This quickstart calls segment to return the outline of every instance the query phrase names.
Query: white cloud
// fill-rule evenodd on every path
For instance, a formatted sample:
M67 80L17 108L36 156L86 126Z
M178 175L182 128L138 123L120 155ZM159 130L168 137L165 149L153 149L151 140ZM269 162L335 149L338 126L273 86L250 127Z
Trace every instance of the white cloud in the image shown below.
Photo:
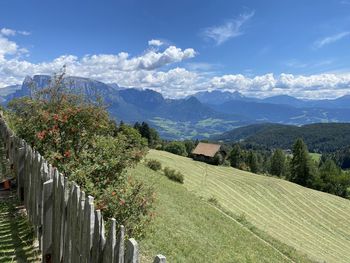
M12 36L16 35L16 31L11 29L6 28L2 28L0 31L0 35L1 34L5 36Z
M350 33L349 31L346 31L330 36L320 39L314 42L314 46L317 48L321 48L325 46L341 40L342 39L350 35Z
M182 68L174 68L167 71L161 71L162 67L171 65L193 57L197 54L193 48L182 49L175 46L169 46L164 51L147 50L142 55L133 57L124 51L117 54L98 54L79 57L72 55L63 55L51 61L39 63L32 63L18 56L25 51L14 42L0 34L0 88L9 85L21 83L27 75L31 76L37 74L51 74L59 71L65 64L67 68L67 74L77 76L87 77L109 83L113 82L125 87L148 87L156 89L164 89L165 93L170 96L179 96L183 91L183 87L185 86L190 88L197 78L197 74Z
M241 27L247 22L254 16L255 12L253 10L252 12L239 15L236 19L233 19L220 26L216 26L205 28L202 33L202 34L205 38L214 40L218 46L219 45L220 45L229 39L237 37L243 34Z
M224 75L219 77L215 77L210 80L211 89L217 88L224 90L233 91L237 90L248 96L261 97L265 97L282 94L286 94L301 98L315 99L320 98L334 98L350 93L350 73L336 74L319 74L306 76L300 75L287 74L283 73L276 76L271 73L251 78L239 74L233 75Z
M11 29L7 28L3 28L1 29L0 30L0 35L7 36L5 37L13 36L18 35L16 34L27 36L31 34L30 32L26 31L18 31Z
M28 36L31 35L31 32L27 31L17 31L17 33L24 36Z
M0 61L2 58L3 60L5 55L14 55L21 51L19 47L15 42L11 41L5 37L4 38L1 34L0 36Z
M148 41L148 45L150 46L154 46L159 47L165 44L160 40L156 39L151 39L153 40Z

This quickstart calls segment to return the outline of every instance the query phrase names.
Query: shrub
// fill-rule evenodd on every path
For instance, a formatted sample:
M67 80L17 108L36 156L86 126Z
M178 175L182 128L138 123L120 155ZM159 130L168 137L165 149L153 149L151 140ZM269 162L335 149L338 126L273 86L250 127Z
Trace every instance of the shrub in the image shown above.
M18 136L26 140L30 145L41 153L50 163L71 180L79 184L86 194L94 196L96 205L106 218L114 217L119 225L124 224L128 235L139 239L144 233L144 227L151 217L151 207L153 200L152 189L132 179L126 172L127 169L136 165L147 152L146 141L137 130L127 125L116 126L114 122L110 119L105 107L98 101L93 98L87 98L66 89L63 74L54 77L52 82L47 87L34 92L33 97L25 97L12 101L9 106L13 128Z
M184 182L184 175L180 172L175 170L168 167L165 167L164 170L164 175L170 179L177 182L182 183Z
M221 207L220 206L219 202L216 197L212 196L208 198L208 202L217 207Z
M185 156L185 158L188 154L186 150L186 149L185 145L181 142L177 141L172 141L165 146L164 150L171 153L182 156Z
M149 168L155 171L161 170L162 166L160 162L157 160L151 159L147 161L146 164Z

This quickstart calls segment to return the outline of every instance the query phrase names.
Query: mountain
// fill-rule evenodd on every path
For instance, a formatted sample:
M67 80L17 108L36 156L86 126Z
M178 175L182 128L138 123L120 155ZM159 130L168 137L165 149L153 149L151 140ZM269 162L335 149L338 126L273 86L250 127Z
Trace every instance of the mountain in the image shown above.
M105 103L110 114L118 121L130 123L146 121L156 128L165 139L202 139L240 127L251 124L265 122L299 125L323 122L350 122L350 96L346 96L333 100L307 101L297 99L290 96L276 96L264 99L251 98L243 96L240 92L223 92L219 90L208 92L200 92L183 99L165 99L161 93L148 89L122 88L115 84L108 84L87 78L77 77L65 77L64 82L68 92L81 93L91 99L102 98ZM48 86L52 80L51 76L43 75L36 75L32 77L26 77L21 86L9 87L0 92L0 102L5 106L11 99L30 95L33 90L41 89Z
M244 95L237 91L233 92L216 90L212 90L214 91L208 91L198 92L190 96L196 97L200 102L207 104L217 105L220 104L233 100L253 100L253 98L248 98L244 96Z
M64 82L65 86L69 92L83 94L90 99L102 98L105 103L110 114L118 121L123 121L129 123L147 121L159 131L160 135L167 139L207 138L212 134L217 134L228 130L237 127L251 123L247 118L233 114L221 113L202 103L194 97L190 97L185 99L166 99L158 92L148 89L139 89L133 88L127 89L114 85L108 85L104 83L87 78L77 77L65 77ZM7 93L2 97L2 104L6 105L12 99L30 95L33 89L35 90L42 89L48 86L52 80L51 76L43 75L36 75L32 77L26 77L21 86L13 92Z
M277 95L279 96L274 96L263 99L261 101L265 103L277 104L290 105L288 106L299 107L305 107L307 103L307 102L293 97L288 95Z
M21 85L10 85L12 86L8 86L0 89L0 97L3 97L15 92L17 90L21 89Z
M245 143L245 144L258 146L270 149L279 148L286 149L290 149L297 138L302 138L308 146L310 151L322 153L335 151L345 146L350 145L350 123L321 123L305 125L300 127L291 125L286 125L266 123L264 124L257 124L239 128L223 133L222 135L214 136L211 139L215 141L223 141L229 143L240 141Z
M143 90L131 88L130 89L126 89L122 90L119 91L120 96L128 103L132 104L138 107L146 110L150 110L155 109L159 107L165 103L165 100L161 94L155 91L148 89Z
M256 102L282 105L286 105L297 108L314 108L335 109L339 109L350 108L350 95L346 95L335 99L311 100L304 100L300 99L287 95L280 95L259 99L260 98L247 97L237 91L231 92L218 90L214 90L209 92L210 91L199 92L193 95L196 98L203 103L213 105L219 105L231 101L237 101Z

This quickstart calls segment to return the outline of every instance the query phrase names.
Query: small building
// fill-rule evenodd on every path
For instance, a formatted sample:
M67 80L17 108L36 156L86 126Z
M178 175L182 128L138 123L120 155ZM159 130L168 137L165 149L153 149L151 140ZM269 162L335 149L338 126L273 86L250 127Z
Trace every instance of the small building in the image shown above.
M217 144L207 143L200 142L195 148L192 152L192 156L194 160L196 160L212 164L222 164L225 158L226 154L226 153L221 150L221 145Z

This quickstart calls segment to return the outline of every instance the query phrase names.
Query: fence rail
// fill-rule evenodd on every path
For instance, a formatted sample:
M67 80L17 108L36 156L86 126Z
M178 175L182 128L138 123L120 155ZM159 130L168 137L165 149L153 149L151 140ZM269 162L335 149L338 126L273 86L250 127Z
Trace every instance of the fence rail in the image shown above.
M42 263L140 263L138 243L132 238L125 240L124 235L124 229L123 225L117 231L115 218L109 219L109 224L108 234L105 233L105 225L100 210L94 209L94 198L85 194L75 182L71 182L52 166L34 149L23 140L17 137L7 125L0 115L0 135L4 143L6 157L14 171L17 181L17 192L19 199L23 201L30 221L34 227L36 236L39 242L39 248L42 254ZM157 255L153 263L166 263L166 258L162 255Z

